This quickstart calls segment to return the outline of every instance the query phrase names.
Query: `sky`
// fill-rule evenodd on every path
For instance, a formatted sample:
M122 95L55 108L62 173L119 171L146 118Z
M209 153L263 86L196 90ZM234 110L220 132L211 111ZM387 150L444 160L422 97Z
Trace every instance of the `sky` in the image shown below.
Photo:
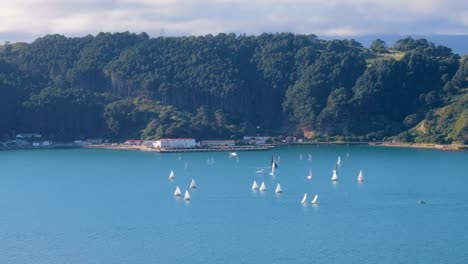
M413 35L429 35L433 34L454 35L468 34L468 1L463 0L249 0L96 0L0 0L0 41L31 41L38 37L48 34L62 34L68 36L83 36L89 34L95 35L100 32L145 32L154 37L162 35L167 36L216 34L221 32L254 35L266 32L291 32L301 34L315 34L319 36L335 36L342 37L384 34Z

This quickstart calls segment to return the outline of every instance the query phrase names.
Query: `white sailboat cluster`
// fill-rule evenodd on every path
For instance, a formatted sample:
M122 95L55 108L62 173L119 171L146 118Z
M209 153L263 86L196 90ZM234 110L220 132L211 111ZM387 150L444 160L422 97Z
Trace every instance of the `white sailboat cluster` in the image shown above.
M318 196L318 194L315 194L314 198L312 199L311 204L315 205L319 204L317 202ZM301 201L302 204L307 204L308 200L307 202L307 193L305 193Z
M188 190L185 190L183 200L188 201L192 200L191 199L190 194ZM178 184L174 192L174 196L182 196L182 192ZM193 189L197 188L197 186L195 181L192 177L192 179L189 185L189 189ZM171 170L169 176L169 178L172 182L175 178L175 174L173 170Z

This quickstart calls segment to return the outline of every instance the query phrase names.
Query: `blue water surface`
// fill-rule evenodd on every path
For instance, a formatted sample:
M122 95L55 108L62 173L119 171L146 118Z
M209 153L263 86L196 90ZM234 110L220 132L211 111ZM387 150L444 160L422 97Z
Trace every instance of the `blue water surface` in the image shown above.
M73 150L0 151L0 263L34 263L41 264L84 263L283 263L468 263L468 152L445 152L436 150L355 146L298 146L276 148L269 151L239 152L238 158L229 158L228 152L165 154L142 152L83 149ZM179 185L184 193L193 177L199 188L190 191L192 200L188 202L172 194ZM254 173L260 168L268 167L272 154L277 158L279 167L275 176ZM317 192L319 206L303 205L299 202L306 191L311 199ZM343 160L338 172L339 180L335 185L331 181L332 170L338 156ZM254 179L260 184L263 180L267 187L267 192L253 192L251 188ZM365 178L364 184L358 184L356 178L361 168ZM276 194L274 190L277 183L281 184L284 193ZM167 178L172 168L177 176L173 182ZM313 173L313 180L305 179L310 168ZM417 200L425 200L428 204L418 205Z

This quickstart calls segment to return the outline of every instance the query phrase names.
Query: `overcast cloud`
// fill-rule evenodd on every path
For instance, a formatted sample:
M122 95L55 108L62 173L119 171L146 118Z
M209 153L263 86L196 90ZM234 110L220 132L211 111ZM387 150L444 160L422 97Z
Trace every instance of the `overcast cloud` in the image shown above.
M97 33L102 31L111 32L123 31L146 32L152 36L167 35L201 35L211 33L228 32L252 34L259 34L263 32L290 32L323 36L355 36L373 34L468 34L468 1L452 0L324 0L172 0L0 0L0 40L29 41L39 36L56 33L71 36L80 36Z

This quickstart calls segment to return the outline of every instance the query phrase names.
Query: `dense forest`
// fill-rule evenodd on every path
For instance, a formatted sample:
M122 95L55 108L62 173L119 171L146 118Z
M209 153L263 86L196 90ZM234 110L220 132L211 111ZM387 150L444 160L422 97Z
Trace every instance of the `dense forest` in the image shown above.
M11 138L17 133L26 132L40 133L53 140L62 141L91 138L118 140L129 138L153 139L162 137L227 138L238 138L246 134L307 136L320 140L347 140L352 141L394 139L407 142L468 143L468 58L454 54L450 48L435 45L424 39L403 38L390 47L383 41L377 38L368 49L353 40L320 40L314 35L298 35L287 33L252 36L229 34L199 36L150 38L146 33L136 34L124 33L101 33L95 36L71 38L60 35L48 35L29 43L6 43L0 47L0 140Z

